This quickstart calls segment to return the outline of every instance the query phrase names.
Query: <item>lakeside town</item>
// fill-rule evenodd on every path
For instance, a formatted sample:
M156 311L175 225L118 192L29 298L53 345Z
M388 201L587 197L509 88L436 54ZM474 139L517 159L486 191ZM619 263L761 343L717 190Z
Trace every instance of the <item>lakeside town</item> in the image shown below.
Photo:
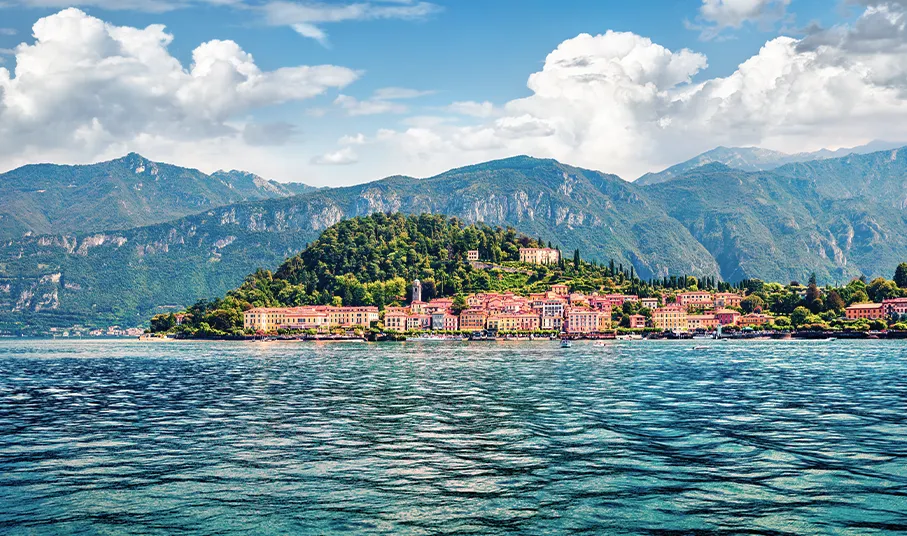
M347 307L343 306L256 307L243 312L243 329L248 336L318 337L332 334L358 336L369 330L397 338L408 336L423 337L427 334L481 338L543 335L573 338L605 338L634 333L650 337L729 336L744 333L789 333L793 329L816 324L818 319L807 309L795 311L791 318L774 315L747 299L746 291L680 290L646 297L617 293L584 293L572 288L568 282L551 285L547 291L523 295L517 292L481 292L423 301L422 282L414 280L411 287L411 301L406 305L380 308L372 306ZM907 316L907 298L890 298L878 303L855 303L844 308L841 320L847 322L876 322L870 328L888 329L887 320L897 321ZM540 265L555 264L560 261L560 251L549 248L520 248L520 263ZM469 251L469 261L478 261L478 251ZM805 297L816 286L814 282L804 292Z

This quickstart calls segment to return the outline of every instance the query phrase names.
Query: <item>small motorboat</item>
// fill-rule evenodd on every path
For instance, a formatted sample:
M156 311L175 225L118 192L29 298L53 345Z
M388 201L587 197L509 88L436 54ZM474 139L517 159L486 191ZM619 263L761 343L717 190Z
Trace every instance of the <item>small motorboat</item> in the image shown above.
M572 342L568 339L562 339L561 342L561 348L571 348L572 346Z
M598 341L592 346L597 347L606 347L606 345L604 341Z

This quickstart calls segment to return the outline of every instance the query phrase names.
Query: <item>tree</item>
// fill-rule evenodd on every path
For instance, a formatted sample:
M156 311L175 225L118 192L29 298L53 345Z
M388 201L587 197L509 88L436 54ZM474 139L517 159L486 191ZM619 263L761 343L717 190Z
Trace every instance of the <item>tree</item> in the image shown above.
M579 270L581 264L580 253L579 249L576 249L574 253L573 263L574 265L574 269Z
M833 290L828 293L826 298L825 303L826 310L835 312L840 313L844 311L846 307L846 305L844 301L838 292Z
M753 313L764 310L765 303L764 300L757 295L751 295L744 299L741 303L741 308L747 313Z
M849 304L853 304L866 303L870 301L867 293L863 290L858 290L852 294L850 299L848 301Z
M810 276L809 278L808 285L812 286L816 286L817 284L817 276L815 272L813 272Z
M438 293L437 294L436 284L433 279L427 279L422 282L422 300L427 302L431 301L437 297Z
M807 320L811 314L809 310L802 306L800 306L795 309L791 315L790 319L793 326L797 327L805 324Z
M821 292L815 282L810 282L805 295L805 301L808 305L817 300L821 299Z
M872 301L878 303L882 302L883 300L899 296L900 292L894 282L881 278L876 278L867 287L867 293Z
M176 326L175 314L169 313L171 314L163 314L154 316L151 320L150 326L153 333L165 332Z
M805 299L805 303L812 313L816 314L822 311L824 307L821 297L821 292L818 288L814 277L811 277L806 293Z
M894 282L898 287L903 289L907 289L907 263L902 263L897 266L894 278Z
M458 294L453 300L451 309L452 309L453 314L458 315L464 310L468 308L468 304L465 297L461 294Z
M231 310L219 309L210 313L205 319L207 323L212 329L224 332L228 332L235 326L242 326L242 316L237 310Z

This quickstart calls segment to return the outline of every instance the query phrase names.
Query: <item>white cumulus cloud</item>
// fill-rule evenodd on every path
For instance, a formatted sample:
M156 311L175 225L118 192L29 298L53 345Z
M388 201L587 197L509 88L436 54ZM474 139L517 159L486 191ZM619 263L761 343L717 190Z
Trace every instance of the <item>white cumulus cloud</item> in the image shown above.
M353 164L359 161L358 156L351 147L346 147L334 152L330 152L317 156L310 162L315 165L348 165Z
M851 25L818 31L801 39L778 37L767 42L760 51L727 76L702 80L694 79L707 65L706 56L686 49L673 51L633 33L610 32L600 35L579 35L560 44L547 58L542 69L529 77L530 96L505 103L494 117L468 126L449 124L380 131L376 142L386 145L385 158L394 159L401 172L427 174L481 160L519 154L556 158L565 162L620 174L629 179L680 161L719 145L739 146L757 145L791 152L860 145L874 139L907 140L907 35L904 31L905 8L897 3L883 3L867 7L858 21Z
M693 29L701 30L701 39L711 39L717 37L725 28L740 28L746 23L755 23L763 26L785 18L791 0L703 0L699 10L700 25L688 25Z
M0 67L0 162L38 155L80 160L109 152L110 148L136 146L147 140L179 142L228 137L242 138L243 133L230 122L260 107L308 99L334 88L342 88L358 78L357 71L331 65L290 67L264 72L236 42L216 40L200 44L192 53L192 65L186 69L167 49L173 38L160 24L141 29L109 24L72 7L37 21L33 27L34 43L23 43L15 49L15 71ZM245 137L256 143L273 143L290 136L292 130L282 123L269 129L258 126L245 127Z

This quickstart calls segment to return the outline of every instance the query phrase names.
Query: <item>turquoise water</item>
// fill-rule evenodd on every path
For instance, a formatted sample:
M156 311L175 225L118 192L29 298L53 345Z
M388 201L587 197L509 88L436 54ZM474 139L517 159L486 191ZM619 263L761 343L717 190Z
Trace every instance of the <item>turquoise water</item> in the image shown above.
M453 534L732 534L876 534L897 532L907 526L907 345L896 342L754 342L740 343L664 342L616 343L603 349L580 343L565 351L556 343L412 343L393 345L0 341L0 533L11 534Z

